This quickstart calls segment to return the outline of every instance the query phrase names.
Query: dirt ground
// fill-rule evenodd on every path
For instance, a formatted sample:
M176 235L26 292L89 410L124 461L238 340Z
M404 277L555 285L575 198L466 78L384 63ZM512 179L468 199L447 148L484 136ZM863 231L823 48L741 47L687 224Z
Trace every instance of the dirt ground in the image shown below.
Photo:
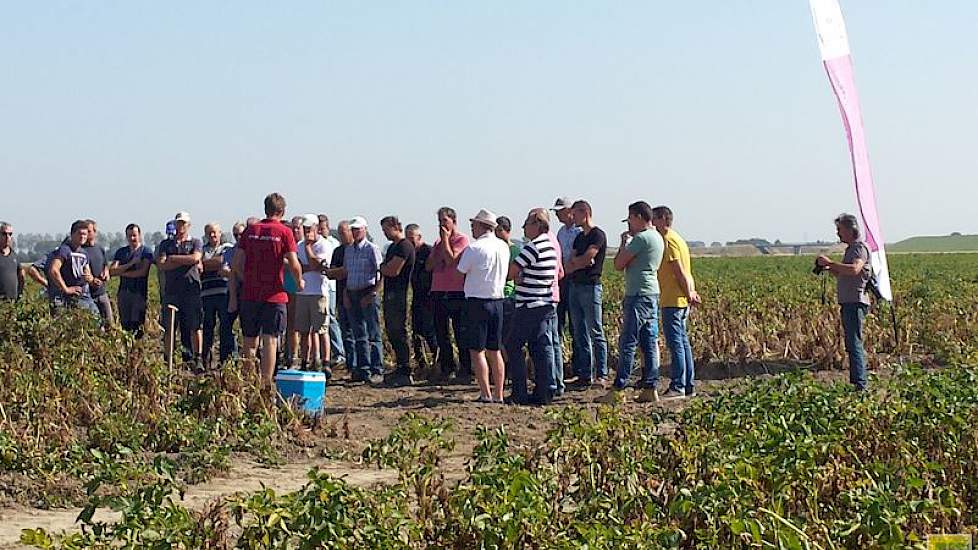
M297 490L305 484L309 469L317 468L345 478L350 483L367 486L396 480L396 472L379 470L356 462L356 458L367 442L387 435L404 413L415 411L452 419L456 446L447 463L452 470L462 471L474 445L474 433L477 426L504 427L514 443L530 443L541 440L549 427L545 408L476 403L478 392L475 385L440 385L422 384L407 388L380 388L346 382L347 373L341 372L327 390L327 410L321 435L313 438L310 447L291 451L284 466L268 467L243 457L235 460L230 470L207 482L189 487L183 501L193 508L217 497L260 489L262 484L280 493ZM76 529L75 520L81 509L40 510L24 507L0 508L0 549L23 548L18 543L22 529L40 527L54 533ZM789 369L779 365L754 365L749 367L723 367L700 369L696 399L708 399L720 389L740 382L747 377L766 377ZM681 399L651 404L634 403L637 392L629 389L622 407L635 414L643 414L658 409L678 410L690 401ZM598 408L594 400L605 393L600 387L594 386L590 390L569 392L554 403L553 407L576 406ZM819 372L818 376L827 380L845 378L842 372ZM113 514L104 512L95 518L111 519ZM668 383L663 378L660 389Z

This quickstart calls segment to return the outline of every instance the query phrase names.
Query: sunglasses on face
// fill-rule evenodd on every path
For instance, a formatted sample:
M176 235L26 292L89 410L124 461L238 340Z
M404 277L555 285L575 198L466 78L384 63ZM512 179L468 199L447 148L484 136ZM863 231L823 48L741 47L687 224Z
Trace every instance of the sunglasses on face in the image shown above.
M8 237L11 237L15 234L11 231L6 231L4 232L0 232L0 235Z

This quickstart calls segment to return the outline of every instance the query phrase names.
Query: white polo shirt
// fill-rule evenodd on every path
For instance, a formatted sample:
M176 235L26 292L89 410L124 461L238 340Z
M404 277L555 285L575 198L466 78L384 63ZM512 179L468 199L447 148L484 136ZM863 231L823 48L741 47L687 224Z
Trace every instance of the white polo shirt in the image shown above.
M331 261L335 249L341 246L339 241L331 235L322 239L325 241L326 251L329 255L326 259ZM328 291L334 293L336 292L336 280L327 278L327 283Z
M471 242L460 255L457 270L465 275L464 291L466 298L499 299L504 298L504 289L508 273L510 252L508 244L496 237L491 230Z

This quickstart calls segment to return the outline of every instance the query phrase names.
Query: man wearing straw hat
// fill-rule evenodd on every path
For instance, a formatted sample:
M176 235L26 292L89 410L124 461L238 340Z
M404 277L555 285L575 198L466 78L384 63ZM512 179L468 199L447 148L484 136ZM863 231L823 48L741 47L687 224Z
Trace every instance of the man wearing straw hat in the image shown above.
M460 256L457 268L459 272L465 274L464 290L466 299L464 336L480 392L479 402L502 402L505 366L501 350L504 312L504 289L508 274L510 252L507 243L495 237L496 215L482 208L475 217L470 218L473 240Z

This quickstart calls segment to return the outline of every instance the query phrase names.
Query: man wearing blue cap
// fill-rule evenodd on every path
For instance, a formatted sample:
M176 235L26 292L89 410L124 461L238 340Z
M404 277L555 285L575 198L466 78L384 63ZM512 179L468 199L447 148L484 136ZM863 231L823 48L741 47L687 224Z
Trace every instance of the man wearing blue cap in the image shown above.
M160 303L163 303L165 295L165 281L164 272L158 268L156 270L157 274L160 299ZM172 239L176 234L175 222L171 220L165 224L165 235L166 239ZM155 264L160 255L160 247L163 241L162 241L156 245L153 255ZM162 310L161 311L161 324L163 323Z

